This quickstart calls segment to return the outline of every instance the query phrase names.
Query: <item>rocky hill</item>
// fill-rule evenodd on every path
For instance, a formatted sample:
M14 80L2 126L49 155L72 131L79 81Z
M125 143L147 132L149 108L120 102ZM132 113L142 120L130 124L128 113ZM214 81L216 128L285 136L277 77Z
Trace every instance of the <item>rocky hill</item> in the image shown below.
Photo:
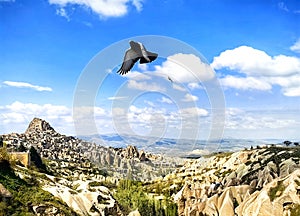
M49 123L41 119L34 118L29 125L25 133L19 134L15 133L7 134L2 136L6 151L10 152L21 151L30 152L31 160L35 160L40 157L39 164L44 163L44 169L40 170L30 166L27 168L20 166L13 166L13 178L20 182L20 186L29 185L33 178L37 182L38 190L42 190L50 193L55 197L60 199L64 204L63 209L67 206L75 213L81 215L123 215L129 213L130 207L125 212L115 199L113 194L118 183L121 179L144 180L150 180L171 172L178 166L177 160L170 160L160 155L156 155L139 150L134 146L129 146L126 148L109 148L101 146L71 136L67 136L57 133ZM34 209L36 208L45 215L54 215L56 207L41 199L40 201L34 200L27 211L37 213ZM0 179L4 184L3 188L12 186L6 183L5 178L7 178L4 172L3 181ZM62 210L58 208L59 215L70 215L68 214L61 214ZM13 200L19 195L13 194ZM36 161L33 161L34 165L36 168ZM36 151L35 155L31 154Z
M64 175L66 172L65 167L82 167L82 170L89 170L89 175L100 173L101 170L118 179L128 177L137 180L150 180L158 176L164 175L169 173L177 167L182 161L181 159L168 158L162 155L155 155L142 150L140 151L134 146L129 145L127 148L108 148L70 136L63 135L55 131L47 121L35 117L30 123L25 133L19 134L14 133L5 135L3 137L8 147L12 151L19 149L21 145L27 149L33 146L41 156L43 158L47 160L52 171ZM77 170L76 173L72 173L72 176L79 176L84 173Z
M6 169L8 157L4 150L0 147L0 213L19 213L24 211L30 215L140 215L144 216L155 215L172 215L188 216L192 215L247 216L300 216L300 146L292 147L271 145L243 150L236 152L226 152L216 153L196 159L184 159L171 158L140 151L133 145L126 148L108 148L70 136L61 135L52 128L50 124L40 119L34 118L24 134L13 134L2 135L7 151L29 151L32 155L32 149L36 149L37 159L40 155L46 168L41 170L30 166L25 168L12 161L12 168Z
M281 146L269 146L252 150L246 150L233 153L223 153L212 155L208 157L188 161L183 167L153 184L160 184L164 189L166 193L170 193L178 205L178 215L209 215L232 216L237 215L241 216L294 215L300 215L300 166L299 162L300 154L300 147L288 148Z

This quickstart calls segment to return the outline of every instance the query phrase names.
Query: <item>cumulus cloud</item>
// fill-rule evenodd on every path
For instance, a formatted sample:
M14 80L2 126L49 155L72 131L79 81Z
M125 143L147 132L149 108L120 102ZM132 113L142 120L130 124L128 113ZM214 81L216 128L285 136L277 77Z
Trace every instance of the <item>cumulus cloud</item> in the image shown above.
M198 99L198 97L194 95L190 94L185 94L184 99L183 97L182 101L187 102L197 101Z
M300 96L300 87L298 86L299 87L294 87L284 88L283 90L283 94L286 96L292 96L290 97L296 96Z
M295 43L295 44L290 47L291 50L295 52L300 53L300 37Z
M245 110L238 108L230 108L229 106L226 111L225 131L229 134L236 136L241 130L244 137L242 138L254 138L252 137L262 138L259 136L266 137L270 136L273 137L277 136L281 138L286 136L290 133L294 133L293 136L295 136L298 132L299 124L300 122L296 120L299 116L299 111L283 110L277 109L269 110L271 109L256 111L258 110ZM261 131L257 134L257 130ZM274 135L274 130L277 132Z
M279 85L282 89L283 94L287 96L300 96L298 89L300 77L300 59L296 57L292 56L279 55L275 56L269 56L266 52L246 46L243 46L222 52L219 56L215 57L211 65L216 70L226 69L241 74L237 76L229 75L220 78L222 84L227 87L235 88L245 90L249 89L264 90L271 90L273 85Z
M234 88L243 90L247 90L251 89L256 90L271 90L272 88L272 87L268 82L252 77L237 77L230 75L220 79L221 84L226 87Z
M205 64L207 63L202 62L200 58L192 54L187 54L179 53L168 57L166 61L161 64L163 65L159 66L156 66L156 72L163 73L161 74L166 74L166 77L170 77L173 80L177 82L187 83L192 82L203 82L211 79L214 78L214 72L210 66L211 65Z
M45 87L37 85L33 85L29 83L23 82L6 81L4 81L3 84L4 84L11 87L23 88L27 88L32 89L38 91L52 91L52 88L48 87Z
M18 101L12 103L4 106L0 106L0 121L2 122L1 127L2 133L21 132L25 131L29 123L34 117L38 117L43 119L49 122L57 131L61 133L73 135L76 133L74 129L73 109L69 107L62 105L45 104L25 103ZM111 111L96 106L94 107L77 107L75 112L76 120L86 124L81 126L89 129L90 122L86 121L87 117L92 116L95 121L97 125L102 125L98 132L102 132L106 129L102 126L111 124Z
M198 83L192 82L193 83L189 83L188 86L189 88L193 90L196 89L203 89L204 87L202 85Z
M173 104L173 101L170 99L166 97L163 97L158 101L162 103Z
M142 73L135 71L129 71L127 74L123 75L125 77L129 79L138 80L150 80L151 78L150 76L145 74L146 73Z
M172 110L164 108L164 106L149 106L146 102L145 106L130 105L128 109L114 107L113 114L115 122L119 131L129 131L128 126L137 134L141 135L160 136L173 136L179 132L178 130L182 130L186 131L188 136L189 127L193 129L198 128L200 118L202 119L208 116L208 111L204 109L197 107L190 107ZM167 103L171 102L166 98L162 99ZM184 123L184 128L180 129Z
M142 0L115 0L111 1L103 0L49 0L49 3L52 4L57 5L62 8L66 7L68 5L78 5L83 6L90 9L101 17L119 17L123 16L128 13L128 5L132 5L136 8L137 12L142 10L143 2Z
M208 116L209 113L208 112L206 109L204 109L197 107L191 107L189 108L184 108L180 110L180 113L184 116L182 117L189 118L193 118L197 116L200 117L204 117Z
M71 111L68 107L60 105L45 104L41 105L32 103L24 103L16 101L11 104L0 107L0 121L4 124L1 126L7 129L2 129L6 132L21 132L25 131L26 127L27 127L29 122L35 117L39 117L54 123L54 125L63 131L70 133L69 128L70 124L72 124L72 118Z
M172 88L173 86L173 89L180 91L185 92L186 90L183 86L173 83Z
M273 57L268 55L266 52L259 50L246 46L241 46L231 50L227 50L223 52L217 57L215 57L211 65L214 69L218 70L224 68L237 71L248 75L257 76L287 76L299 73L300 63L300 59L296 57L291 56L279 55Z
M155 83L139 82L135 80L129 80L128 83L127 87L131 89L135 89L143 91L153 91L164 92L165 90L165 88Z

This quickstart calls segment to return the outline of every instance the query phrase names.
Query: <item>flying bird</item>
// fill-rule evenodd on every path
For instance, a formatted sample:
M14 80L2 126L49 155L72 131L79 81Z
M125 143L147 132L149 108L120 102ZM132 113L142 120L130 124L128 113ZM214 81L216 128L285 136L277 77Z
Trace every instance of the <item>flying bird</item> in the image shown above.
M158 54L156 53L151 52L147 51L143 44L139 42L129 41L130 47L125 53L124 59L120 69L116 72L119 73L121 75L123 75L129 72L133 67L135 63L139 60L139 62L140 64L149 63L153 61L157 58Z
M168 80L173 83L173 81L171 77L169 76L168 75Z

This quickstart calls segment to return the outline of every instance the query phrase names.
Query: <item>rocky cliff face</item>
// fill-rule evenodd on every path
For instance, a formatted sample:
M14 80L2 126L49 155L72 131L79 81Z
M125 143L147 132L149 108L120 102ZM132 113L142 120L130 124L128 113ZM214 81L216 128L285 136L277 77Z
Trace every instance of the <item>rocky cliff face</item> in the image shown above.
M260 149L243 151L232 153L225 153L216 155L209 158L187 162L183 167L171 175L166 176L163 181L172 181L174 185L180 181L184 184L180 191L172 196L178 205L179 211L179 215L211 215L230 216L238 215L243 216L278 215L289 215L299 210L300 202L300 167L299 163L300 153L300 148L270 147Z

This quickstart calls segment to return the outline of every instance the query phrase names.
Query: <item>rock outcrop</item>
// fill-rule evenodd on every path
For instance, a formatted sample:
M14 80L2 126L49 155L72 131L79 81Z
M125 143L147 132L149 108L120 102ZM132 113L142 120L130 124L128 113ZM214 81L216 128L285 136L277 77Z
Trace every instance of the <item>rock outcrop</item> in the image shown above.
M90 170L89 174L94 175L91 173L99 174L101 169L118 179L130 176L132 178L138 180L150 180L162 175L166 175L176 168L181 162L173 159L172 160L161 155L155 155L143 151L139 151L135 146L131 145L127 146L127 148L119 148L105 147L70 136L63 135L55 131L53 127L46 121L35 117L30 123L25 133L21 134L11 133L13 134L4 135L3 137L10 151L15 151L21 145L28 149L32 146L36 148L42 158L47 159L56 173L64 175L65 171L65 167L74 167L78 166L84 168L85 171ZM77 169L75 175L80 176L84 173ZM94 165L98 166L98 172L95 166Z
M255 192L248 197L236 208L236 212L238 215L249 216L269 215L276 216L291 215L291 213L296 206L300 207L300 170L298 169L290 174L284 177L280 177L275 179L268 184L263 187L262 190Z
M221 153L210 157L187 161L183 167L175 171L172 175L167 175L160 184L175 185L183 184L180 190L173 193L173 197L178 206L179 215L209 215L232 216L236 215L240 216L281 215L290 215L300 207L300 147L291 148L270 146L253 150L248 150L232 153Z
M97 181L89 180L83 181L79 180L74 182L63 179L56 179L52 176L48 176L49 179L53 179L51 183L43 185L43 189L49 192L62 200L69 206L81 215L101 216L110 215L120 216L124 215L120 209L120 207L117 202L113 197L111 193L108 188L102 186L94 185L99 183Z
M46 123L46 121L39 118L34 118L30 123L27 129L26 128L25 134L35 133L39 132L48 131L55 132L55 131L47 121Z

